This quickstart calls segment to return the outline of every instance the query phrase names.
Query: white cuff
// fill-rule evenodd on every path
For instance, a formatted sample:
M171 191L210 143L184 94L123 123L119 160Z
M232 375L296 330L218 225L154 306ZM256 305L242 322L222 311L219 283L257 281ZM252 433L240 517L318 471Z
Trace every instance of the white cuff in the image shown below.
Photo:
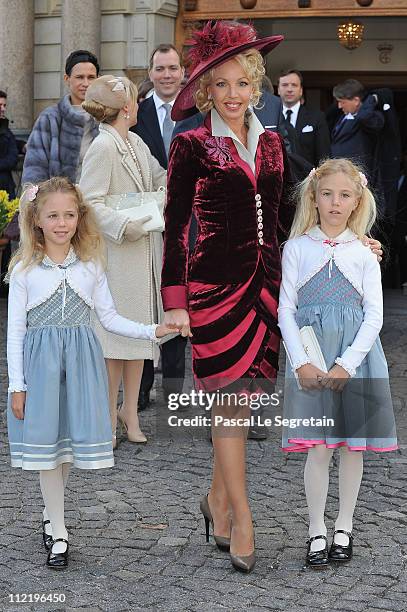
M292 366L292 371L295 373L299 368L303 366L303 365L310 364L311 362L309 358L305 358L305 359L295 362Z
M150 339L156 342L157 344L160 343L161 339L156 336L156 330L158 326L158 324L153 324L149 326L151 328L150 333Z
M22 383L24 384L10 384L8 388L8 393L19 392L24 392L28 389L27 388L26 384Z
M350 366L340 357L338 357L337 359L336 357L335 363L343 368L350 376L352 379L356 374L356 370Z

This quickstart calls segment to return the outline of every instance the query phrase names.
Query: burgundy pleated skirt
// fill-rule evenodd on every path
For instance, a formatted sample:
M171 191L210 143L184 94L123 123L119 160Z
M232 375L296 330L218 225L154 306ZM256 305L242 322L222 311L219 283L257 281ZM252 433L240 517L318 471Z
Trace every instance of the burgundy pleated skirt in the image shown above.
M255 272L247 282L235 285L217 285L191 281L188 284L189 311L192 335L193 370L196 388L200 390L209 391L231 387L235 390L259 391L274 383L277 375L280 338L280 333L277 324L277 312L279 288L279 282L269 280L259 259Z

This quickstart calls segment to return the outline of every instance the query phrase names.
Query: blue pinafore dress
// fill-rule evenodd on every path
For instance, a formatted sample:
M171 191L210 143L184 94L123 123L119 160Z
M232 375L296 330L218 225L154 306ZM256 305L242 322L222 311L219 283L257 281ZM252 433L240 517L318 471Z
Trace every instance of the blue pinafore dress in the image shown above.
M101 346L90 324L91 308L77 295L64 278L56 291L44 302L27 312L27 330L24 343L24 374L27 387L24 420L18 420L12 413L9 395L8 410L8 430L12 467L20 467L26 470L51 470L63 463L68 462L79 468L90 469L106 468L114 465L111 424L109 412L107 375ZM78 262L74 252L60 267L65 268ZM52 267L57 265L46 257L40 265Z
M398 448L386 358L379 337L356 371L356 375L348 380L341 393L330 390L300 390L290 366L287 361L284 395L284 416L291 423L283 428L282 445L283 451L300 452L321 444L329 448L344 446L351 450L391 451ZM324 356L328 371L334 366L335 362L353 342L363 321L362 297L332 260L298 290L298 305L296 320L299 327L312 326Z

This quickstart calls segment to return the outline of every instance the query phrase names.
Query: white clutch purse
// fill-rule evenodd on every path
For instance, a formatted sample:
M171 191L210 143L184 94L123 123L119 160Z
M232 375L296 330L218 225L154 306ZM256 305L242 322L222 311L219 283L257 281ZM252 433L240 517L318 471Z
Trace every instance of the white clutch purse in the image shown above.
M165 188L161 187L159 190L154 192L126 193L118 195L110 195L105 198L105 204L110 208L124 213L131 220L137 220L151 214L152 219L143 224L143 228L147 231L152 232L164 232L164 219L163 214L166 192Z
M312 326L305 326L300 329L301 340L305 351L310 360L310 363L325 372L328 372L325 360L315 333ZM293 368L293 362L287 349L287 347L283 341L284 347L286 351L288 359ZM299 389L301 389L297 373L294 370L294 375L296 378Z

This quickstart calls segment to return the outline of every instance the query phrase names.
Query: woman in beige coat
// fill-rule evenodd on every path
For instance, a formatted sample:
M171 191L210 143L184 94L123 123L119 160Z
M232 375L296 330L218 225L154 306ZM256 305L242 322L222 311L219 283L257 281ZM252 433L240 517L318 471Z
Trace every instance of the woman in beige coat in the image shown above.
M135 221L130 220L124 213L109 207L107 196L132 192L153 191L166 185L166 172L152 155L140 137L128 130L137 123L137 88L128 78L105 75L95 80L88 89L83 107L100 122L100 133L92 143L83 161L80 187L87 201L93 206L107 245L107 274L109 286L118 312L127 318L149 324L162 320L163 314L159 288L160 282L162 255L162 237L160 232L146 232L142 226L150 217ZM157 349L152 342L121 337L106 331L95 320L95 329L102 346L108 371L110 408L112 421L113 445L116 446L117 415L127 430L128 440L136 442L145 442L146 438L140 429L137 412L138 396L144 360L157 358ZM123 380L124 400L121 410L117 414L117 398L121 380Z

